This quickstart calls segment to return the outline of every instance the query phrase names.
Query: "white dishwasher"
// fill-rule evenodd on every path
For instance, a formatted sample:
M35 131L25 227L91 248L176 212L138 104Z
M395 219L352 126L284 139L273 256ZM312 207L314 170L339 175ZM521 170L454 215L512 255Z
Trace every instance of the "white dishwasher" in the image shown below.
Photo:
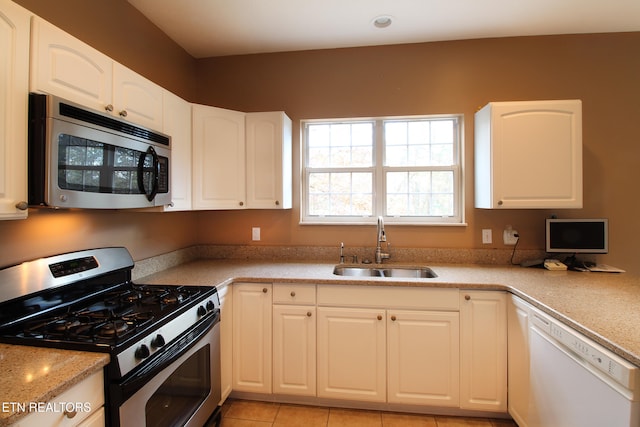
M528 427L640 427L640 380L638 367L621 358L593 341L535 309L531 312L529 337L530 353L530 387Z

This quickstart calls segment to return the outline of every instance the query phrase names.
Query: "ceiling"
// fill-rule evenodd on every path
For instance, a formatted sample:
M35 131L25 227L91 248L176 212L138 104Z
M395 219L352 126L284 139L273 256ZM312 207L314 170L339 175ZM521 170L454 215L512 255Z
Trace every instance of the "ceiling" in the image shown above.
M218 56L407 43L479 38L563 34L640 31L640 0L179 0L127 0L195 58ZM376 28L373 24L375 18L382 15L392 17L392 24L385 28Z

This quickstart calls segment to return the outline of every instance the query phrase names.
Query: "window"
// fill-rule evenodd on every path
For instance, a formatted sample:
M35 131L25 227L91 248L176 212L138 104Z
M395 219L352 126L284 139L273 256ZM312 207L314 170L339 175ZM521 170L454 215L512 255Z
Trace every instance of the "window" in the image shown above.
M383 216L388 223L433 224L463 224L461 149L461 116L397 117L392 118L303 121L302 201L301 217L302 223L375 223L377 216Z

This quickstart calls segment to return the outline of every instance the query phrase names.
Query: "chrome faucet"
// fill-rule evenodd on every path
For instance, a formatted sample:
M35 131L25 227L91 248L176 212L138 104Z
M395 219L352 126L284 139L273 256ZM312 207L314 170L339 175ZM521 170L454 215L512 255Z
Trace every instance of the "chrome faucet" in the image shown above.
M383 217L379 215L377 222L377 243L375 253L375 261L378 265L383 262L383 260L390 258L390 252L383 252L381 245L383 242L386 243L387 251L389 250L389 243L387 243L386 234L384 228L384 224Z

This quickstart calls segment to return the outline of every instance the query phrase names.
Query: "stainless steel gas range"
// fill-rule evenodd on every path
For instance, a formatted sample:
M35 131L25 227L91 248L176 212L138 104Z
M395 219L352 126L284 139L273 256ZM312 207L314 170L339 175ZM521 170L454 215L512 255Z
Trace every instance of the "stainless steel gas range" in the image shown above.
M0 270L0 342L109 353L111 360L105 371L105 392L108 426L201 426L207 423L220 423L220 359L219 328L220 306L216 287L202 286L140 285L130 280L134 261L124 247L87 250L43 258Z

